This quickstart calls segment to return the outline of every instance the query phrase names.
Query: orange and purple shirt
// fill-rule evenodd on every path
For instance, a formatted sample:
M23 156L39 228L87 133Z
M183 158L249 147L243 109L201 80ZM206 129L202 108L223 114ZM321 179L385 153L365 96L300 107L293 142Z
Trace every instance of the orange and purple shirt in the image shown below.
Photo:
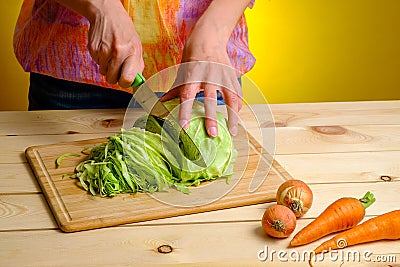
M24 0L14 33L14 49L16 57L25 71L39 73L61 79L129 91L116 85L111 85L106 82L105 77L100 74L98 65L91 57L87 48L89 21L84 17L52 0ZM141 1L137 0L121 0L128 13L132 18L142 43L145 68L143 75L148 77L166 68L180 63L183 49L186 40L197 21L209 5L212 0L191 1L187 0L174 0L170 1L154 0ZM231 60L232 66L242 73L248 72L255 63L255 59L249 49L247 27L245 18L243 14L233 31L227 47L227 52ZM253 6L253 1L249 6Z

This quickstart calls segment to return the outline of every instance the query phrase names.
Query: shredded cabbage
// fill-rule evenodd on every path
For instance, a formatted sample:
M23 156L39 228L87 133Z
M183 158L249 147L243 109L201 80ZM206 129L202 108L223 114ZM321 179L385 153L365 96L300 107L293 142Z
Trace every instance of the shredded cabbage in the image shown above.
M121 193L153 192L166 190L173 187L184 193L190 193L189 187L199 185L205 181L211 181L224 176L228 184L233 171L233 166L237 153L234 148L232 138L228 130L226 120L221 113L217 112L218 130L218 136L213 138L208 136L205 128L204 113L204 105L196 100L193 106L189 128L186 131L199 149L208 167L200 167L194 162L200 155L195 155L192 148L184 141L185 136L178 132L175 120L163 119L149 115L143 116L136 121L131 129L127 130L123 129L118 133L108 138L108 142L92 148L88 158L76 166L76 173L71 177L79 179L80 183L85 190L89 191L94 195L99 194L104 197L114 196ZM175 109L179 104L179 98L164 102L169 110Z

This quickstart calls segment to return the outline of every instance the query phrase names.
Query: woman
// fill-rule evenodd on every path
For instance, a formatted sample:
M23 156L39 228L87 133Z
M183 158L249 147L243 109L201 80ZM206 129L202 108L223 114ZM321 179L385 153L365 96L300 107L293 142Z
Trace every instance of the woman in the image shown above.
M29 109L112 108L127 107L131 97L129 88L138 72L143 71L144 76L148 77L167 67L184 62L201 61L217 62L232 67L242 74L250 70L256 61L248 49L246 23L243 13L245 9L253 4L250 0L199 0L195 1L185 0L164 1L158 0L139 1L128 0L24 0L16 27L14 38L14 48L16 56L24 70L31 73L29 93ZM206 111L206 127L210 136L217 136L217 125L215 119L217 97L222 97L228 107L229 128L232 134L236 135L237 113L241 107L241 89L237 82L230 88L221 87L212 84L198 85L190 83L171 89L161 100L180 97L181 101L179 120L186 127L189 120L193 100L199 92L203 92ZM196 73L203 78L210 73ZM203 69L199 72L207 72Z

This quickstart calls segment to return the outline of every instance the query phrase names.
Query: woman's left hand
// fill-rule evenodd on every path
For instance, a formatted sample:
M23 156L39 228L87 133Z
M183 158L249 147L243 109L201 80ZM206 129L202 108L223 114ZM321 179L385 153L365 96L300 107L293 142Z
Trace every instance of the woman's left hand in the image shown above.
M227 106L228 120L228 124L229 130L232 135L236 135L238 122L238 113L242 106L242 90L238 80L241 74L232 67L227 51L227 45L232 32L238 20L251 0L229 1L231 0L214 0L196 23L190 35L186 41L182 57L182 63L188 62L191 64L183 64L179 67L178 74L178 86L173 88L160 99L164 101L174 98L180 97L179 121L183 128L187 128L190 120L192 105L197 92L204 91L205 119L206 128L209 135L213 137L218 136L218 126L216 118L217 100L217 91L220 92Z
M231 65L226 49L226 44L219 39L217 34L211 39L208 31L197 30L193 31L186 43L183 54L182 63L189 62L191 64L184 64L178 69L178 74L183 81L180 86L171 89L161 100L165 101L176 97L180 97L179 121L183 128L187 128L191 113L194 98L198 92L204 91L205 118L206 127L208 134L213 137L218 136L218 127L216 119L217 97L217 91L220 92L227 106L229 129L232 135L236 135L238 119L237 113L242 108L242 90L238 80L239 74Z

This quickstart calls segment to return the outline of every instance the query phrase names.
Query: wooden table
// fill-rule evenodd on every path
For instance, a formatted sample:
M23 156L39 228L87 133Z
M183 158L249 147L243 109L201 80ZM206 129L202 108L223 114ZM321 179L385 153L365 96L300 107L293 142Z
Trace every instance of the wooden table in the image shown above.
M264 236L260 226L260 220L264 211L271 203L243 207L94 230L72 233L64 233L59 230L38 184L24 156L24 150L28 146L94 138L111 135L120 129L124 110L73 110L69 111L0 112L0 266L175 266L179 265L204 266L280 266L285 260L288 265L308 266L307 261L296 257L315 247L320 241L293 250L287 247L290 239L277 240ZM295 104L276 104L270 106L275 119L276 131L276 160L294 177L308 183L314 193L314 203L309 213L298 221L296 232L318 215L328 204L343 196L359 197L369 190L374 193L378 201L367 210L367 218L400 208L400 101L381 101L375 102L317 103ZM341 254L337 254L338 259L325 258L323 262L314 262L315 266L400 266L400 241L383 241L351 247L343 251L358 251L361 255L360 262L356 259L342 262ZM161 245L170 245L173 252L164 254L157 251ZM269 258L265 261L260 260L265 256L264 249L268 248ZM372 252L369 258L364 259L362 254ZM255 112L261 106L253 105Z

